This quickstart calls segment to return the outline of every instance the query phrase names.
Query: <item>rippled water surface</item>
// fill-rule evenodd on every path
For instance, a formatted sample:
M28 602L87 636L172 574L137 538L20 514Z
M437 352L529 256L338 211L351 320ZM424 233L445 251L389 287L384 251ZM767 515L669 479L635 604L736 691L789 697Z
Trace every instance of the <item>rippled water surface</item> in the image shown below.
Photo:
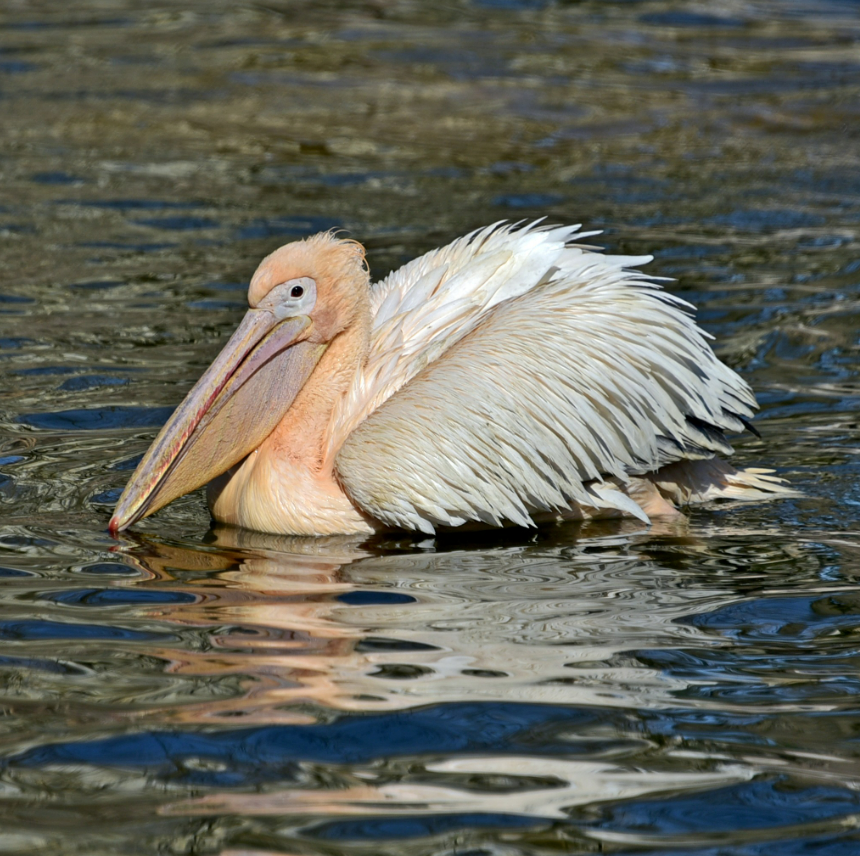
M858 522L860 235L860 3L844 0L574 2L526 0L208 3L131 0L5 0L0 15L0 852L28 854L291 854L295 856L509 856L594 853L700 856L846 856L860 852L860 528ZM542 216L603 229L610 250L656 255L650 272L675 279L666 287L695 303L721 354L758 390L761 435L737 438L741 462L777 467L806 497L767 505L697 509L686 524L609 523L429 540L295 540L210 528L202 496L185 497L116 542L105 532L110 508L155 432L242 316L247 279L264 253L298 236L337 225L365 243L376 275L482 224Z

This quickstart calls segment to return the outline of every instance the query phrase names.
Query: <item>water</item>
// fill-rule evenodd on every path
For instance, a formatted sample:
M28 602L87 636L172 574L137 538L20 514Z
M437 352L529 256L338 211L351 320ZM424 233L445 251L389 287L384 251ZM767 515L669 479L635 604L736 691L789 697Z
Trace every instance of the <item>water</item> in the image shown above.
M298 856L514 856L593 852L690 856L843 856L860 852L860 597L858 317L860 302L860 5L849 0L570 2L521 0L208 3L9 1L0 10L0 709L0 853L293 855ZM105 528L118 493L160 424L213 357L241 316L247 279L264 253L297 236L337 225L365 242L376 275L481 224L542 216L606 230L600 242L612 251L656 254L650 272L675 279L667 287L695 303L721 354L759 392L761 436L737 439L740 462L777 467L806 497L767 505L698 509L686 524L607 523L437 539L305 541L210 529L201 495L184 498L116 542Z

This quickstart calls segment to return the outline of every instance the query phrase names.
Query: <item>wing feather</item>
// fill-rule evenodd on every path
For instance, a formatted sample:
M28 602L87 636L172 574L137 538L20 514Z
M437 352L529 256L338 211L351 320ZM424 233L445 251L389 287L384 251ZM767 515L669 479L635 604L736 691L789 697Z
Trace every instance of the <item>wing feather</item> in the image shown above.
M578 227L549 228L533 225L522 228L492 226L411 263L374 288L376 315L370 359L354 385L340 420L342 444L335 458L336 474L355 504L384 523L432 533L438 525L455 526L470 521L531 525L534 513L564 511L574 503L595 508L616 508L644 517L644 512L617 487L676 460L708 458L732 451L722 432L742 430L756 404L745 382L719 361L682 302L630 267L649 258L605 256L570 245Z
M462 337L467 335L495 305L528 292L551 270L562 255L570 250L570 243L597 233L578 233L579 226L543 227L536 223L517 229L513 226L496 224L480 229L406 264L373 287L371 295L374 318L369 360L335 414L329 452L335 453L354 428L393 394Z

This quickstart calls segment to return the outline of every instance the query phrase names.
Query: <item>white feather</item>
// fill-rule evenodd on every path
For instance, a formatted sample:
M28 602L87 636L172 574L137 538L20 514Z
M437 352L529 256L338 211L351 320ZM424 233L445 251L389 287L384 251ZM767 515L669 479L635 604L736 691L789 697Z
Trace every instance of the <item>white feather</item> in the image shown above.
M270 402L265 393L271 375L237 409L247 427L259 418L260 445L234 450L240 460L209 486L212 515L229 524L273 532L309 535L376 533L392 526L424 532L466 524L530 526L550 518L629 515L639 518L676 514L675 505L721 498L760 499L793 493L762 470L737 471L715 455L732 453L723 432L743 430L757 405L746 383L716 358L686 304L633 267L651 257L603 255L578 242L592 233L532 223L522 226L494 224L414 260L369 290L359 245L325 233L274 251L255 273L248 293L253 304L270 282L287 282L300 271L313 271L320 297L311 312L310 341L325 346L298 352L297 365L311 354L320 362L303 368L304 387L284 379L295 400L272 431L271 417L288 406L282 389ZM146 503L160 484L146 464L133 478L120 505ZM210 370L187 401L211 401ZM185 420L171 421L162 437L188 438ZM186 448L209 461L205 431ZM121 512L110 523L117 528L130 524L132 513ZM216 367L243 355L227 348ZM230 443L230 432L220 432L215 444Z
M575 505L648 517L618 486L670 463L731 452L722 430L740 430L757 405L746 383L717 359L687 311L690 305L662 291L659 284L628 267L651 260L649 256L606 256L569 244L586 236L575 227L503 226L495 224L414 260L373 288L375 317L369 358L335 416L331 440L339 480L356 506L385 523L432 533L437 525L454 526L467 521L531 525L534 513L564 512Z

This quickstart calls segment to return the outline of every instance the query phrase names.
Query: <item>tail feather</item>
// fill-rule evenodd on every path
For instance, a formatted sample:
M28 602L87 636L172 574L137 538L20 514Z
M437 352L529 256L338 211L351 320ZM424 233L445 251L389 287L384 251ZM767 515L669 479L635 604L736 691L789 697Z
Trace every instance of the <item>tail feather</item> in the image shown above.
M802 494L789 486L784 479L772 475L773 470L758 468L735 469L730 463L718 458L705 460L680 461L663 467L650 477L662 495L677 506L706 502L718 499L753 501L801 496Z

